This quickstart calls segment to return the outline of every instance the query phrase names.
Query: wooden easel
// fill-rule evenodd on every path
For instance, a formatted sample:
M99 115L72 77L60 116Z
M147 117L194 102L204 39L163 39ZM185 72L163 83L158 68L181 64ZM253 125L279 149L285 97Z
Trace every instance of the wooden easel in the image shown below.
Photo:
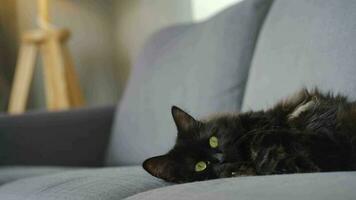
M67 109L74 107L78 107L83 105L84 101L68 48L66 47L66 43L69 38L70 34L69 30L56 28L49 24L48 3L46 0L39 0L39 12L40 10L39 25L40 29L33 31L26 32L22 37L20 50L13 83L8 111L12 114L17 114L22 113L25 111L31 83L36 62L37 53L42 54L43 64L43 73L44 77L47 109L53 111Z

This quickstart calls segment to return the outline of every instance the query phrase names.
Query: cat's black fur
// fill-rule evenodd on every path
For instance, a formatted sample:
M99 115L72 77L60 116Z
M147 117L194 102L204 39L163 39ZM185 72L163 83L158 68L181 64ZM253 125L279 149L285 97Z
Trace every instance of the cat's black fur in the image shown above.
M349 102L344 96L334 96L330 94L323 94L316 90L310 92L304 89L300 92L281 102L271 109L262 111L221 115L205 120L196 120L184 111L176 107L172 107L172 113L178 132L176 143L173 149L166 154L148 159L143 163L143 167L152 175L171 182L188 182L219 178L249 175L259 175L276 174L356 170L356 102ZM195 172L195 166L198 161L203 161L208 165L203 171ZM213 136L218 137L218 148L212 148L209 144L209 139Z

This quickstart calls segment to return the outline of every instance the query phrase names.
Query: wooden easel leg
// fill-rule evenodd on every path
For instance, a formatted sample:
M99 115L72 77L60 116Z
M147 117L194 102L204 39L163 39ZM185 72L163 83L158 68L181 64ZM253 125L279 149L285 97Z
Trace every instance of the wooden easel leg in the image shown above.
M49 55L49 56L50 61L47 62L51 63L51 72L53 80L53 87L55 97L54 101L54 110L69 109L70 105L68 89L66 78L65 66L64 59L60 45L60 42L58 38L50 38L47 45L48 45Z
M52 59L51 57L50 50L50 46L47 44L42 44L41 47L41 51L43 63L43 73L45 85L46 102L48 110L52 111L56 109L55 90L54 76Z
M37 49L36 44L32 43L23 43L20 48L18 62L16 67L14 80L10 98L9 107L8 111L12 114L19 114L25 111L30 87L33 75L34 68L35 64Z
M65 42L69 38L70 34L68 30L54 30L38 30L29 32L24 35L19 57L16 69L13 86L10 99L9 108L8 107L9 113L21 113L25 111L27 101L35 64L37 50L40 46L42 54L47 105L48 109L52 111L66 109L83 105L84 101L80 88L78 80L76 76L72 60L70 56L69 51L65 46Z
M76 75L73 62L69 52L69 49L62 42L62 50L65 64L66 76L67 83L69 96L70 100L71 106L75 107L79 107L84 105L84 99L82 95L82 91L81 91L79 82Z

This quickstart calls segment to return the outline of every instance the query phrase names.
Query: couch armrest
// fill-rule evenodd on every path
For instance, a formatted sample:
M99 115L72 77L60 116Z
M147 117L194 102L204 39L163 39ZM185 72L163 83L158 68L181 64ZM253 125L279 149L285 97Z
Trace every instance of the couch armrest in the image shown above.
M6 115L0 115L0 165L49 165L72 166L99 166L103 165L106 149L110 134L115 107L113 106L107 106L107 107L87 108L61 112L35 112L12 116Z

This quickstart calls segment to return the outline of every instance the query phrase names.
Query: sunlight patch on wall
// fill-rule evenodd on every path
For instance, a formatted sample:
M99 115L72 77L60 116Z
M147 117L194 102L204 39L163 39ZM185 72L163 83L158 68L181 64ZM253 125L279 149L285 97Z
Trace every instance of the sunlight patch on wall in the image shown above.
M204 20L214 15L220 11L238 2L243 1L241 0L192 0L193 17L194 21L199 21Z

